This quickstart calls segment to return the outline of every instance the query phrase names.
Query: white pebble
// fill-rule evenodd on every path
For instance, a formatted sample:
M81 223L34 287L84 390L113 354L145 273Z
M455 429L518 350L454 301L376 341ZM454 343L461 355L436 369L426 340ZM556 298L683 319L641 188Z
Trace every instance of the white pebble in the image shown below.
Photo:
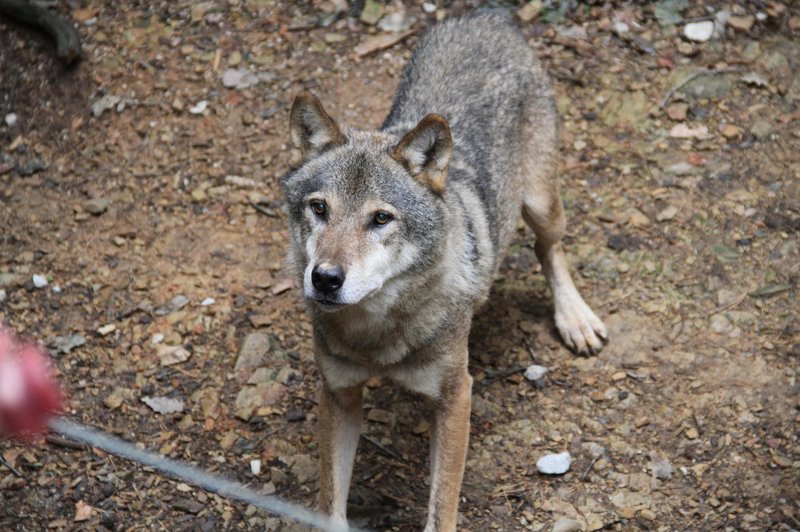
M0 289L0 303L5 301L7 294L5 289Z
M189 109L189 112L193 114L202 114L206 109L209 103L205 100L201 100L194 106Z
M569 452L566 451L558 454L549 454L542 457L537 461L536 465L537 469L540 473L554 475L559 475L567 472L570 468L572 458Z
M4 120L8 127L14 127L17 123L17 115L14 113L9 113L5 116Z
M43 275L34 274L32 277L32 281L35 287L38 288L42 288L48 285L48 281L46 277L42 276Z
M430 14L434 13L437 9L436 5L430 2L425 2L422 7L425 12L425 13Z
M530 365L526 370L524 375L526 379L532 381L536 381L541 380L544 376L549 370L548 368L540 365Z
M252 460L251 459L250 464L251 471L253 475L259 475L261 471L261 460Z
M704 42L710 39L714 30L714 22L709 20L707 21L696 22L687 24L684 28L684 34L687 39L698 42Z
M62 292L62 288L58 285L54 285L51 289L53 293L55 293L57 294Z
M164 339L164 335L160 333L156 333L152 335L151 339L151 343L153 344L157 344L161 343Z
M205 298L201 303L201 306L208 306L212 305L216 302L214 298L208 297L209 298Z

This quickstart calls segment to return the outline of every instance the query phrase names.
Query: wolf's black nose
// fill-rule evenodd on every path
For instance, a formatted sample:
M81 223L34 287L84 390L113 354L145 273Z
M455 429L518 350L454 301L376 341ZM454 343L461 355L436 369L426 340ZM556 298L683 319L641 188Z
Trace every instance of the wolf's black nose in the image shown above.
M330 294L340 289L343 284L345 279L345 275L341 266L334 266L324 263L314 267L312 271L311 278L314 288L321 292Z

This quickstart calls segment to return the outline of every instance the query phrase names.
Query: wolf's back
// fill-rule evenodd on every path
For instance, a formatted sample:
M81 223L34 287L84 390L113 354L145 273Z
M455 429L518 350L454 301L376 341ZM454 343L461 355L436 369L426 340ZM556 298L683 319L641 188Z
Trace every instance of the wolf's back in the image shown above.
M532 99L541 98L544 102L550 98L551 92L546 78L526 41L507 17L497 13L480 12L471 16L449 20L436 26L422 38L401 79L394 104L384 124L385 130L402 123L415 122L428 113L442 114L449 122L456 136L467 137L468 142L474 137L503 136L507 129L516 127L524 105Z

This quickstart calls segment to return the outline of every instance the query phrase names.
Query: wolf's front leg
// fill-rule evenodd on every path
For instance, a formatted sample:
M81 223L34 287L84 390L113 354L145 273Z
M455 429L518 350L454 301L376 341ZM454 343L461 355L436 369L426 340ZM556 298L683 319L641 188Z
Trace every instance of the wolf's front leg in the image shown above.
M458 504L468 446L471 398L472 379L465 368L455 376L452 389L436 404L435 423L431 432L431 489L427 523L424 532L446 532L455 531L457 526Z
M350 388L331 390L323 383L320 395L319 408L318 434L320 458L320 489L319 510L329 516L335 522L346 526L346 507L354 460L361 431L362 415L362 385Z

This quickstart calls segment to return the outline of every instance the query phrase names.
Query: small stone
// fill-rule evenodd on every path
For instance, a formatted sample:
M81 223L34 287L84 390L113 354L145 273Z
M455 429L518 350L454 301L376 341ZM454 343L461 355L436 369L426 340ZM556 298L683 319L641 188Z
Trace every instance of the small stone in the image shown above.
M741 128L740 128L735 125L731 124L726 124L722 129L722 133L724 137L728 139L732 139L740 137L742 132Z
M366 0L359 18L364 23L370 25L374 25L383 17L384 11L384 7L375 0Z
M384 424L390 424L392 417L391 413L382 409L372 408L369 412L367 416L368 420Z
M697 439L699 437L699 433L697 429L693 427L691 427L685 431L685 435L688 439L693 440Z
M532 0L521 7L516 12L517 16L521 21L526 23L530 22L538 16L541 11L543 7L543 3L539 0Z
M88 212L93 215L98 216L106 212L110 204L110 200L102 198L96 198L85 201L83 205L84 210Z
M116 331L116 325L114 324L108 324L106 325L101 327L97 329L97 333L101 335L101 336L105 336L115 331Z
M660 222L668 221L674 219L678 212L677 207L670 205L664 209L656 215L656 220Z
M188 110L192 114L198 115L202 114L207 109L208 105L208 101L202 100Z
M206 509L206 505L194 500L182 498L178 498L171 503L173 508L180 510L187 513L193 514L197 514Z
M422 8L423 6L423 11L428 14L432 14L436 12L437 8L435 4L430 2L424 2Z
M709 20L705 21L695 22L687 24L684 28L684 36L691 41L700 42L704 42L709 40L713 34L714 30L714 22Z
M4 289L0 289L0 303L4 302L6 300L7 296L6 290Z
M237 50L232 52L228 58L227 63L229 67L234 67L240 64L242 60L242 56L241 52Z
M260 474L261 470L261 460L251 460L250 463L251 473L256 476Z
M669 106L666 111L668 116L671 120L678 121L684 121L687 117L688 108L688 104L684 103L676 103Z
M552 475L558 475L566 473L570 468L572 458L569 452L565 451L565 452L554 454L549 454L541 457L536 464L537 469L540 473Z
M627 373L623 371L620 371L615 373L612 375L612 379L615 383L616 382L623 380L627 377Z
M210 306L216 303L215 299L210 297L207 297L200 302L201 306Z
M194 203L202 203L208 200L208 196L206 193L206 189L203 187L199 187L194 189L191 193L191 198Z
M4 118L5 124L9 127L14 127L17 123L17 115L14 113L8 113Z
M524 375L527 380L534 381L538 381L542 379L549 370L547 367L539 365L530 365L526 370Z
M632 209L629 213L628 222L631 226L636 227L641 227L651 224L650 219L643 212L638 209Z
M184 362L191 357L191 352L182 346L181 345L175 346L159 345L157 351L157 356L162 366L166 367Z
M584 442L580 447L589 454L593 458L597 458L601 456L605 453L605 448L601 445L595 442Z
M651 462L650 467L653 474L657 479L666 480L670 479L675 470L671 463L667 460L658 456L654 456Z
M680 41L677 46L678 52L687 57L694 56L697 52L694 46L689 42L684 41Z
M552 529L552 532L577 532L582 530L582 526L580 522L573 519L562 517L555 522Z
M303 454L294 456L294 462L291 467L291 471L301 485L316 477L318 470L318 465L317 460L308 455Z
M725 315L719 313L712 316L710 320L710 327L712 331L718 334L726 335L732 333L734 329L733 325Z
M124 401L124 390L120 388L116 388L103 400L103 404L108 408L112 410L118 409L122 405Z
M758 41L751 41L745 48L742 53L743 57L747 59L752 61L756 59L760 56L762 52L760 44Z
M753 135L760 139L765 138L771 134L773 130L773 125L770 121L762 119L758 119L751 125L750 131Z
M265 364L267 355L272 351L269 335L262 333L251 333L246 337L240 349L234 370L240 381L246 381L250 376L254 369Z
M744 16L740 16L732 15L727 20L727 25L737 30L746 32L750 30L754 24L756 18L752 15Z
M182 400L163 397L148 397L146 396L141 398L141 401L148 405L152 410L163 415L175 413L180 413L184 411L185 406Z
M318 24L319 21L317 17L313 15L299 15L294 17L290 20L289 27L290 31L309 30L315 28Z
M157 316L164 316L178 311L188 304L191 301L188 297L182 294L180 294L175 296L166 304L159 307L154 310L154 314Z
M333 44L345 41L347 38L345 35L337 33L330 32L325 34L324 38L325 42L329 44Z
M408 16L404 11L396 11L385 16L379 21L378 26L381 30L391 32L400 32L407 31L416 22L416 18L412 16Z
M778 453L774 452L772 456L773 462L777 465L782 468L788 468L792 467L794 463L791 458Z
M717 291L716 295L717 305L723 307L731 304L740 299L741 293L736 291L723 288Z
M32 276L32 280L34 287L39 288L43 288L47 286L49 284L47 278L41 275L35 274Z
M258 409L271 406L282 400L286 393L286 387L280 383L274 382L267 382L252 386L245 386L236 397L234 415L247 422Z
M235 431L230 431L225 433L220 440L220 446L223 450L227 450L231 448L236 442L239 438L239 435Z

